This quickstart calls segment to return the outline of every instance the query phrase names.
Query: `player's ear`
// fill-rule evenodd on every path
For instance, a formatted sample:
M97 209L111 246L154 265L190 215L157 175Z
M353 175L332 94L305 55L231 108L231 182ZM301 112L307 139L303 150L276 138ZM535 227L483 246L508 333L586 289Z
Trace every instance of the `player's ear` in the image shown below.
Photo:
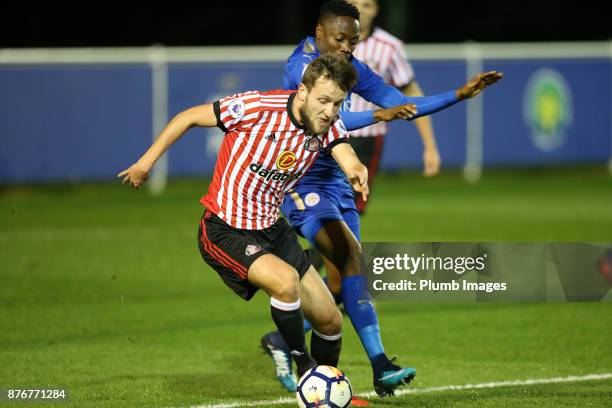
M299 98L301 102L304 102L306 99L308 92L308 90L306 86L302 83L300 83L298 87L297 94L297 98Z
M323 26L319 23L320 24L317 24L315 31L315 38L318 39L322 38L324 34L324 30Z

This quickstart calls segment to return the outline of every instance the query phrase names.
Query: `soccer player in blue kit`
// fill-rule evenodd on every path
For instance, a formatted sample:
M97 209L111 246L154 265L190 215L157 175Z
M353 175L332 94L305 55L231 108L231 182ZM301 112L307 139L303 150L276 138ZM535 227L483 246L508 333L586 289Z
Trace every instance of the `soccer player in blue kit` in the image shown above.
M416 369L399 367L392 362L385 353L381 339L377 316L367 286L367 279L360 249L360 234L359 213L356 208L353 191L342 171L329 152L322 150L311 169L285 198L281 208L284 215L299 234L307 239L321 254L324 259L328 273L328 285L338 304L342 303L359 337L371 363L373 372L373 383L376 393L381 396L392 395L396 387L410 382L416 374ZM340 116L348 131L368 126L381 120L412 119L434 113L450 106L461 100L476 96L485 88L501 79L502 74L494 71L478 74L459 89L436 95L421 97L407 97L393 87L387 84L364 63L351 55L359 39L359 12L355 6L343 0L332 0L322 5L314 37L308 37L301 42L289 58L284 71L284 89L297 89L305 69L310 62L322 54L336 54L349 59L358 73L358 83L349 93L341 109ZM287 390L295 392L296 382L291 370L291 361L286 345L278 332L272 332L263 336L261 344L265 352L271 356L275 364L278 379ZM350 97L352 91L384 109L350 113ZM324 336L313 331L313 335ZM413 109L416 104L416 116Z

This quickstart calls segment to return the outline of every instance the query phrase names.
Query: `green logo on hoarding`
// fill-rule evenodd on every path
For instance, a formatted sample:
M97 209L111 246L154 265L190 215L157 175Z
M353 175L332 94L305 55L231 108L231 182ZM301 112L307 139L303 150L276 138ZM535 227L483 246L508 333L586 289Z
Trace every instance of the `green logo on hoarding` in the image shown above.
M524 101L524 119L531 129L531 137L534 144L543 151L549 151L559 147L564 144L566 137L565 133L573 119L571 95L568 85L560 73L551 69L541 69L532 75L527 84Z

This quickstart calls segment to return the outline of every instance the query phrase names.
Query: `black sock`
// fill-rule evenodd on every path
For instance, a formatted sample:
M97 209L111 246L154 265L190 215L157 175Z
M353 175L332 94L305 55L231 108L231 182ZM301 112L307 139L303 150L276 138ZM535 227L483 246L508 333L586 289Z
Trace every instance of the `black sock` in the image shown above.
M311 340L311 347L312 355L319 365L328 365L336 368L339 360L342 340L341 334L333 336L325 336L313 330Z
M271 297L271 311L272 317L278 329L289 348L297 366L297 372L300 377L311 368L317 365L315 361L308 352L305 342L303 314L300 308L300 301L292 303L287 303L279 301Z
M382 373L383 370L391 363L386 354L382 353L377 355L370 359L374 375L374 376L378 378Z

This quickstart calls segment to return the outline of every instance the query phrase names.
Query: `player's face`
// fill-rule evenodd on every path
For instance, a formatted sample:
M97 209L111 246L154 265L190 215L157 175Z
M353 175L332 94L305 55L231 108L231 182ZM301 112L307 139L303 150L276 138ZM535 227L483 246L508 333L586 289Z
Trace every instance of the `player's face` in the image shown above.
M358 9L360 13L360 22L363 27L370 27L374 19L378 13L378 4L377 0L350 0L351 3L355 5Z
M306 129L307 134L314 134L316 135L326 133L329 129L333 121L336 117L343 102L347 95L337 84L327 78L320 77L310 91L305 90L305 99L304 103L300 109L300 115Z
M359 40L360 26L359 21L352 18L344 16L345 17L329 17L325 19L316 27L316 38L319 49L322 54L333 54L349 58L352 54Z

